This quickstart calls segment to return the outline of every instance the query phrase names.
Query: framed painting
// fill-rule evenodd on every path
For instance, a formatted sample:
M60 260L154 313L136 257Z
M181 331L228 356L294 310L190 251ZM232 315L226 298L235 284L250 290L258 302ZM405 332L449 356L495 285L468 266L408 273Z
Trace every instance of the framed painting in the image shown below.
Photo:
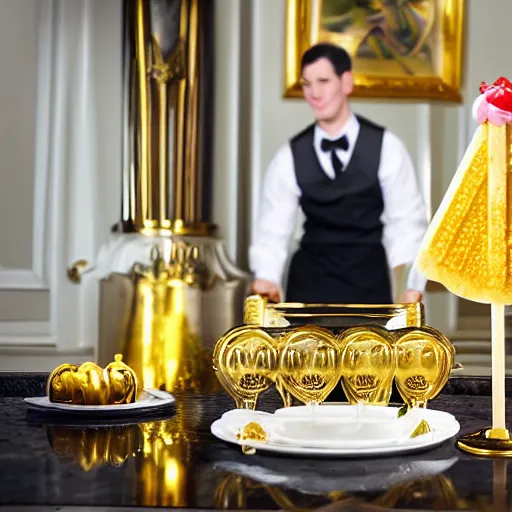
M301 97L300 74L300 60L303 53L308 47L318 42L330 42L344 47L352 58L355 83L353 97L398 98L449 101L458 102L462 100L460 91L464 13L464 0L286 0L285 97Z

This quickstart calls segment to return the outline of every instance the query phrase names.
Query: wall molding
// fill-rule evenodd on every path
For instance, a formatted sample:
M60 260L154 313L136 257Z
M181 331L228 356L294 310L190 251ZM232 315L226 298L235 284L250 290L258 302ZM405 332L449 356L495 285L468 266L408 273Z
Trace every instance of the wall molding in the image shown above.
M39 11L41 31L38 38L37 59L37 74L36 137L34 151L34 206L32 228L32 265L30 269L10 268L4 268L0 266L0 290L34 290L49 289L45 270L46 240L47 196L48 170L48 134L50 130L50 111L52 43L52 31L43 34L45 24L51 23L53 13L53 0L42 0Z
M0 290L21 290L25 291L50 290L49 300L55 300L60 290L52 284L52 277L58 270L55 265L56 256L63 246L54 246L55 240L49 236L48 227L55 223L53 208L49 209L51 188L55 186L56 174L62 173L62 169L55 169L51 160L53 132L53 111L54 105L52 96L54 85L53 71L55 67L55 34L58 29L56 16L58 0L40 0L38 7L39 19L37 74L36 130L34 153L34 205L32 249L32 269L20 269L0 268ZM55 347L57 343L57 331L53 326L58 311L51 307L49 321L0 322L0 347L20 347L21 351L30 347Z
M59 350L53 347L40 346L32 347L27 346L19 347L8 346L4 347L0 347L0 371L19 372L51 372L61 364L69 363L80 364L84 362L93 360L94 355L92 349Z
M15 321L11 322L0 322L0 347L29 347L38 346L55 347L56 343L55 339L51 334L51 327L49 321L35 321L19 322Z
M35 290L48 289L48 285L41 276L32 269L18 269L0 268L0 290Z

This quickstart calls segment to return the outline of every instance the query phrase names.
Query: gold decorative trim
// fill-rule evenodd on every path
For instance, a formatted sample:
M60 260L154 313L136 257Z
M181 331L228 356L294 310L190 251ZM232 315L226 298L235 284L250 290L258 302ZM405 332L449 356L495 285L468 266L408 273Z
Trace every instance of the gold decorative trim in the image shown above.
M194 236L214 236L218 226L213 224L200 222L191 224L179 219L177 220L164 222L162 223L156 220L152 221L146 221L142 227L139 227L130 222L120 222L113 227L113 232L126 233L138 233L149 236L169 236L173 235Z
M495 428L483 429L475 433L462 436L457 440L457 445L460 449L473 455L484 457L512 457L512 442L509 431L505 429Z
M282 327L294 324L301 321L316 322L322 320L328 323L345 323L343 319L357 318L389 325L395 325L391 328L420 327L425 323L424 305L420 302L413 303L379 304L338 304L294 303L288 302L270 303L264 298L257 296L249 296L245 302L244 308L245 324L256 324L266 327Z
M413 100L424 99L461 102L462 98L460 90L461 80L463 30L464 23L464 0L435 0L438 21L441 25L440 39L442 43L440 68L437 75L427 76L384 76L354 73L355 85L352 97L375 98L399 98ZM310 46L321 40L329 39L335 42L335 38L322 36L314 25L318 24L321 11L321 0L287 0L286 9L285 78L284 97L289 98L303 97L300 85L300 59L305 50Z

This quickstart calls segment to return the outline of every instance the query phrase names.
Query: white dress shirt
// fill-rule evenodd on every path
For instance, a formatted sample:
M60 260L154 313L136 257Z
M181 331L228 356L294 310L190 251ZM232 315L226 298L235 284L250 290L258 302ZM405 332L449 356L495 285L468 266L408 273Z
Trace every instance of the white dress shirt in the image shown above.
M420 193L411 159L404 145L398 137L386 129L383 138L378 176L383 198L384 207L381 217L383 228L382 242L387 256L388 264L391 269L404 264L413 264L428 224L425 207ZM279 149L270 164L264 180L263 193L258 225L249 252L250 266L256 279L266 279L281 286L284 268L287 260L290 243L299 211L299 201L301 194L296 178L291 148L289 142ZM333 180L335 176L330 154L321 150L321 142L324 137L333 141L346 134L349 145L348 150L335 150L345 170L352 155L359 132L359 122L353 113L342 129L336 136L330 136L316 124L314 132L314 148L324 173ZM407 289L423 291L427 281L413 265L408 275Z

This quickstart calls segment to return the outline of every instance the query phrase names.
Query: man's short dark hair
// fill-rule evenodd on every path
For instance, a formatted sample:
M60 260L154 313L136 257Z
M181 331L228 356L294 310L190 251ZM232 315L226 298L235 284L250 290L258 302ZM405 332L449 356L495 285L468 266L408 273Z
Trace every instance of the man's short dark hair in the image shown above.
M311 64L322 58L328 59L332 65L337 75L340 76L347 71L351 71L352 67L351 59L348 53L340 46L328 43L318 43L307 50L303 55L301 61L301 71L306 66Z

